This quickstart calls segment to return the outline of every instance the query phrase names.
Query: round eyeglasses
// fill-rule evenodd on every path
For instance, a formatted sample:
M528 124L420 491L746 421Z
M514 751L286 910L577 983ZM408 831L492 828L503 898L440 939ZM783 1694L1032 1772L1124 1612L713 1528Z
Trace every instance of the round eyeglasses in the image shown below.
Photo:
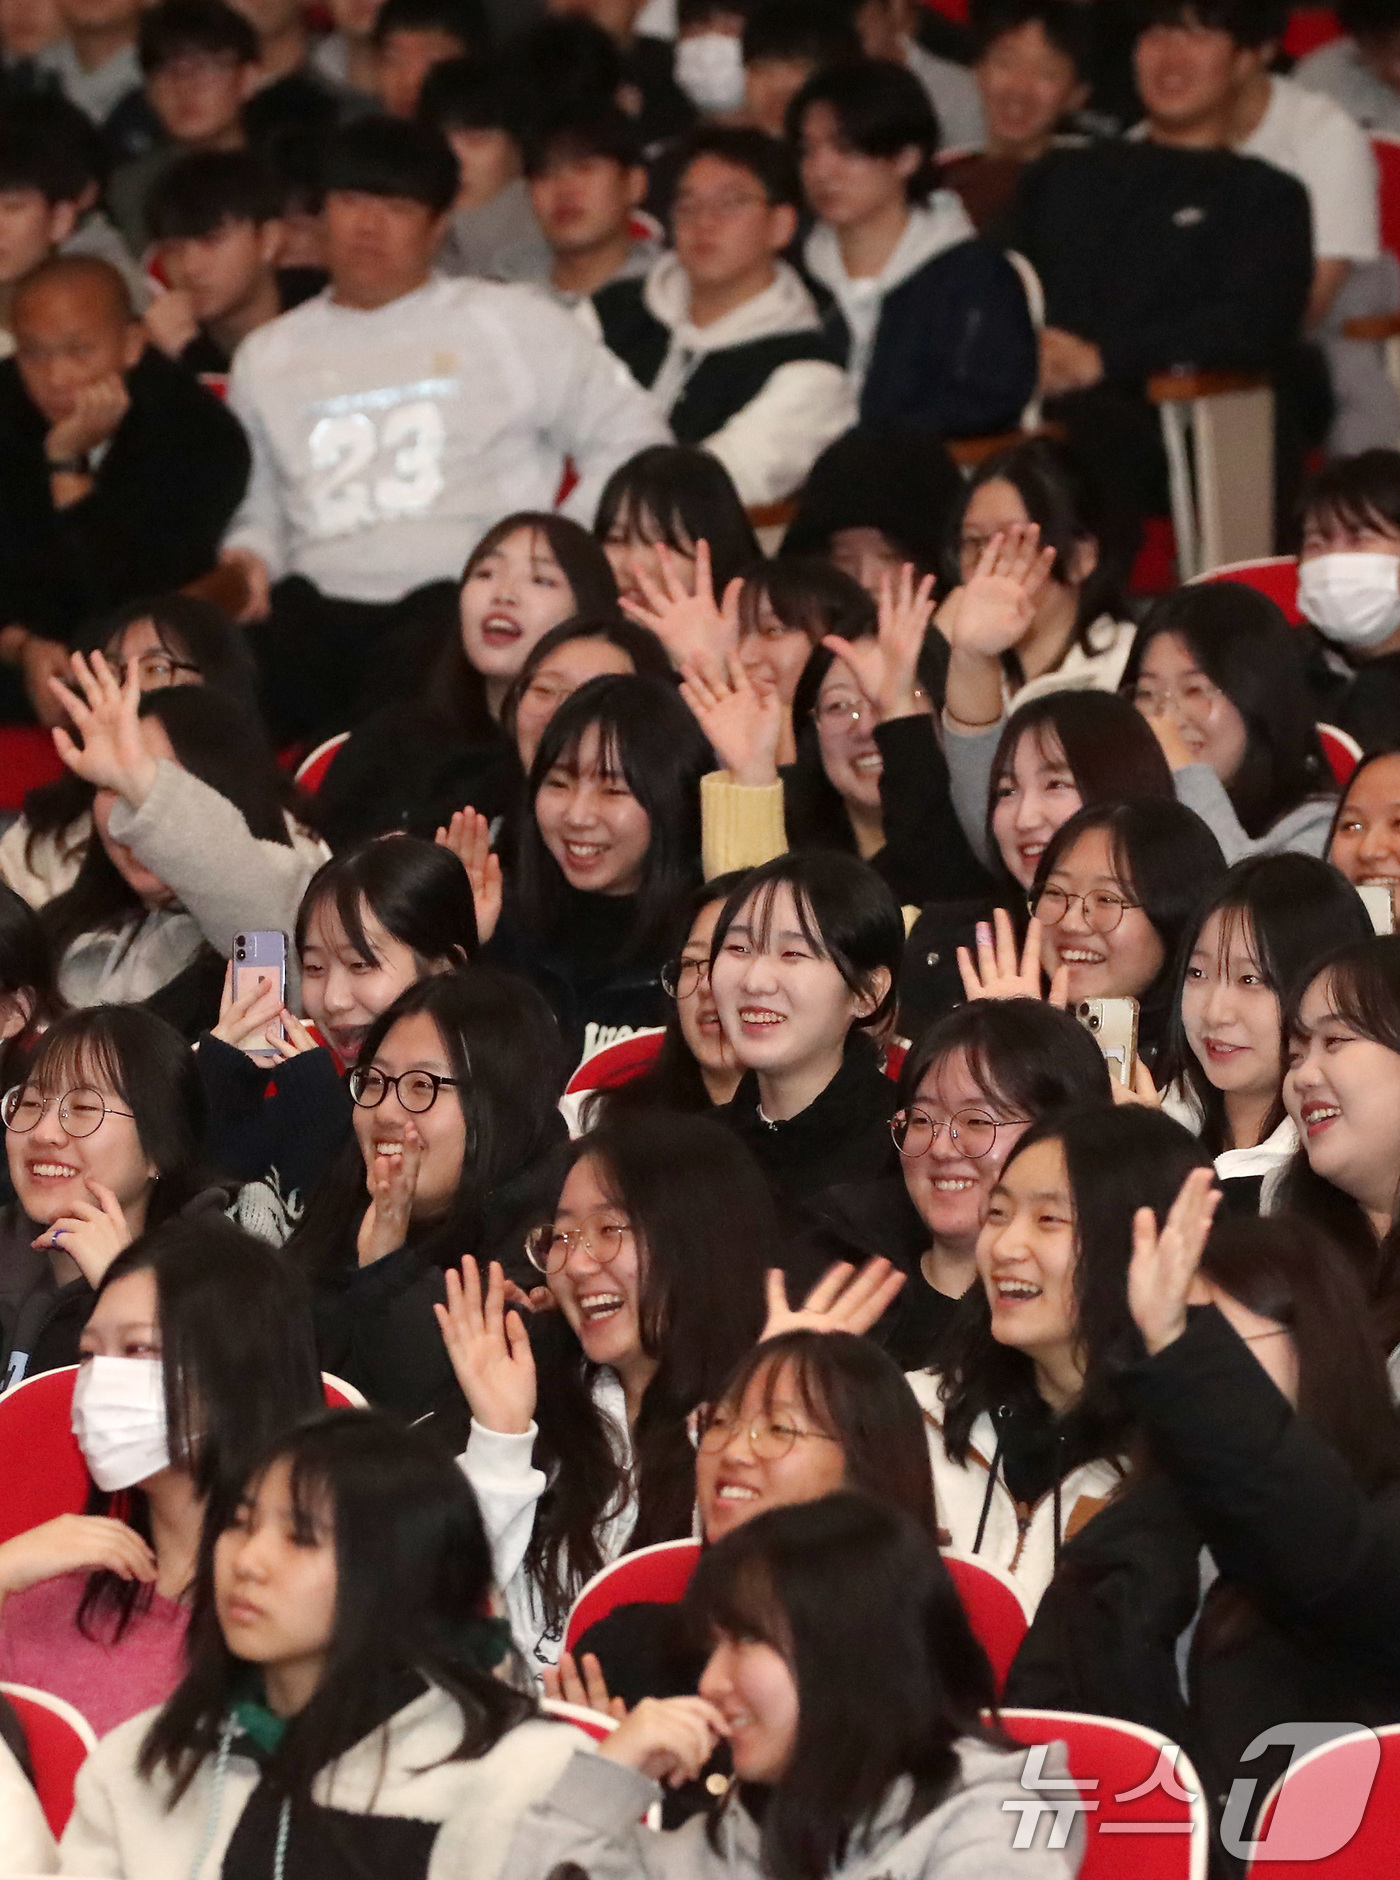
M838 1441L835 1437L819 1431L800 1429L761 1416L746 1423L740 1418L717 1411L702 1423L698 1435L698 1450L712 1454L722 1451L738 1432L745 1435L754 1456L761 1461L778 1461L787 1456L799 1440Z
M1072 902L1081 903L1086 926L1095 933L1106 935L1118 927L1126 910L1141 907L1140 903L1129 900L1108 890L1095 889L1083 894L1073 893L1052 885L1042 891L1033 911L1043 926L1056 925L1064 919Z
M708 983L710 976L710 961L706 959L681 959L668 962L661 968L660 978L663 989L669 997L677 1001L692 996L701 985Z
M26 1133L34 1129L50 1107L56 1104L59 1123L65 1134L74 1139L90 1136L100 1127L106 1115L111 1114L134 1120L133 1114L108 1104L100 1092L92 1087L77 1087L59 1096L42 1097L30 1086L14 1086L0 1100L0 1117L6 1129L14 1133Z
M356 1068L350 1072L347 1081L352 1100L358 1107L375 1108L382 1104L390 1088L394 1089L398 1102L403 1109L413 1114L423 1114L432 1109L442 1087L460 1088L460 1080L425 1071L409 1071L393 1077L373 1067Z
M940 1123L920 1108L912 1107L896 1114L889 1123L898 1153L905 1159L917 1159L932 1148L942 1130L947 1129L950 1147L972 1159L984 1158L994 1148L998 1130L1002 1127L1025 1125L1029 1120L1017 1117L996 1119L981 1110L967 1109L953 1114L946 1123Z
M525 1252L532 1265L547 1276L561 1272L577 1247L585 1247L595 1262L605 1267L615 1261L631 1231L630 1224L608 1215L589 1216L574 1229L561 1229L552 1224L541 1224L526 1236Z

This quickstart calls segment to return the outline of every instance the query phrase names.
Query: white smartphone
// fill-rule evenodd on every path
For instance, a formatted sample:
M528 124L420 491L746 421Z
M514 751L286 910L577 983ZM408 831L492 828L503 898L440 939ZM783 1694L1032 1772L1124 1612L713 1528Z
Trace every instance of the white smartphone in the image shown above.
M287 936L281 931L257 930L235 934L232 967L232 996L234 1001L253 990L255 985L275 988L280 1004L286 1000ZM276 1061L277 1054L270 1050L250 1054ZM279 1025L279 1029L285 1036L285 1029Z
M1358 886L1357 891L1365 907L1376 935L1392 935L1395 930L1395 891L1393 887L1376 884Z
M1127 997L1080 1001L1075 1011L1079 1022L1094 1036L1114 1081L1127 1088L1132 1088L1136 1060L1139 1007L1137 999Z

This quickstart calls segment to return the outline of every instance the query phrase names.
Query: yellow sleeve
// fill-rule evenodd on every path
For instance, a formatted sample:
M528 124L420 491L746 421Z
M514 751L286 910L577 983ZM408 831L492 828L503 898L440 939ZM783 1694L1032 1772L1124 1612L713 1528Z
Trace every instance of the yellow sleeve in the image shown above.
M733 870L755 867L786 852L788 845L785 827L783 787L780 780L769 785L747 786L734 783L726 770L706 774L701 781L702 857L705 880Z

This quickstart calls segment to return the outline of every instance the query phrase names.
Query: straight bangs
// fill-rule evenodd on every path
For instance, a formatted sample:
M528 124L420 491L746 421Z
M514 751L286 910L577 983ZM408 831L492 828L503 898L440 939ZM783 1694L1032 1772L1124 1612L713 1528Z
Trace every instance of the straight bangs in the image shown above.
M836 1440L841 1440L813 1362L814 1352L810 1343L803 1338L784 1349L773 1350L771 1340L755 1346L732 1376L720 1401L722 1407L737 1409L755 1378L762 1378L762 1410L771 1417L781 1391L786 1389L795 1395L802 1410L824 1434Z
M55 1035L50 1032L41 1040L32 1058L26 1083L47 1095L60 1095L78 1087L95 1087L104 1083L125 1104L135 1108L115 1039L103 1026L82 1031L68 1029Z
M720 1635L740 1643L761 1643L772 1647L791 1668L795 1659L795 1645L790 1625L773 1578L771 1564L760 1550L730 1550L729 1571L715 1571L713 1551L703 1553L685 1600L685 1625L697 1647L711 1651Z
M697 547L685 525L678 501L661 514L653 501L625 493L610 526L610 534L614 529L646 545L664 545L680 555L692 556Z
M364 912L367 901L362 889L350 878L338 861L331 861L320 870L309 885L298 909L294 939L298 956L304 954L309 926L314 915L329 903L350 945L361 962L370 967L377 967L381 962L369 939L364 920Z
M312 1444L291 1442L271 1453L267 1453L247 1479L236 1507L231 1509L224 1527L231 1525L235 1514L254 1504L272 1470L281 1462L288 1463L288 1492L292 1521L292 1538L296 1545L308 1547L323 1544L329 1532L338 1543L335 1490L326 1466L327 1457Z
M799 928L804 939L819 959L836 964L847 984L857 991L848 962L836 957L819 930L808 893L802 885L779 878L769 878L747 894L742 887L736 892L716 928L716 935L726 933L747 905L749 911L748 930L755 944L765 951L770 947L775 931L775 903L778 892L785 886L791 891Z
M1400 1054L1400 1012L1396 999L1397 986L1353 957L1335 961L1328 971L1328 995L1331 1008L1342 1021L1357 1031L1362 1037Z
M582 774L579 755L584 738L590 730L596 729L598 736L596 775L608 783L622 783L640 799L633 776L629 774L617 721L601 714L573 727L558 747L546 771L561 771L576 779ZM539 776L536 788L543 782L545 772Z

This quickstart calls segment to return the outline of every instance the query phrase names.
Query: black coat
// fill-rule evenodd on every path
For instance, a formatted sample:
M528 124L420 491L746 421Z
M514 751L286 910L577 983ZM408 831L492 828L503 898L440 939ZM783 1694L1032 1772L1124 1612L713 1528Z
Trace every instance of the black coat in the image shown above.
M1184 1336L1125 1374L1122 1387L1156 1464L1065 1544L1056 1573L1010 1673L1006 1703L1114 1715L1152 1727L1186 1749L1202 1779L1216 1821L1237 1775L1256 1782L1249 1817L1287 1761L1286 1749L1241 1761L1256 1734L1295 1719L1377 1724L1400 1722L1400 1482L1368 1494L1330 1443L1297 1416L1216 1309L1192 1309ZM1184 1697L1177 1667L1178 1643L1198 1612ZM1220 1570L1202 1605L1202 1547Z
M49 424L28 396L13 359L0 362L0 620L20 623L66 644L89 617L146 595L176 590L214 566L221 537L245 489L250 463L249 445L236 418L184 369L150 347L126 377L131 404L97 469L91 493L62 511L54 509L43 448Z

